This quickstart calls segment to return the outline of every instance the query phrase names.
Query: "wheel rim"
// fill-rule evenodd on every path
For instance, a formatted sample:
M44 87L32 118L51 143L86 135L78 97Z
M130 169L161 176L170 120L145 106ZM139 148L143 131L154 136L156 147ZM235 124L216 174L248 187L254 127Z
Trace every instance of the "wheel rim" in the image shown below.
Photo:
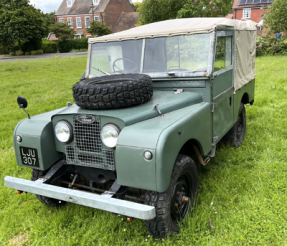
M178 221L184 218L189 209L191 197L191 180L189 176L190 175L185 174L181 176L180 177L174 187L173 193L172 196L170 209L172 221Z

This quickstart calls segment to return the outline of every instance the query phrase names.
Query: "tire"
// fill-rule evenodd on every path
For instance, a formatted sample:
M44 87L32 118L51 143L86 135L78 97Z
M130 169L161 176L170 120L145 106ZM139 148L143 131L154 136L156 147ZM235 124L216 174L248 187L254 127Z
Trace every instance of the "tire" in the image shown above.
M226 135L225 138L225 140L228 144L229 142L232 147L240 147L243 141L246 131L246 113L245 108L243 103L241 102L239 109L238 118L236 122Z
M66 204L66 202L64 201L59 200L47 197L41 195L35 194L35 195L40 202L47 206L57 208L62 206ZM43 176L43 172L38 170L33 170L31 176L31 181L35 181Z
M94 78L80 81L73 86L73 95L75 103L81 108L86 109L100 110L103 109L115 109L133 106L135 105L142 104L150 100L153 94L152 79L148 75L138 74L120 74L116 75L103 76L98 78Z
M145 204L150 205L155 207L156 211L156 216L154 219L145 221L148 232L156 238L162 238L179 231L179 227L178 225L183 218L187 215L191 208L195 206L197 196L198 184L198 178L197 169L194 162L190 157L183 155L179 155L176 160L172 174L169 187L165 192L161 193L156 192L152 191L147 191L144 196ZM189 202L182 202L182 197L185 196L189 198Z

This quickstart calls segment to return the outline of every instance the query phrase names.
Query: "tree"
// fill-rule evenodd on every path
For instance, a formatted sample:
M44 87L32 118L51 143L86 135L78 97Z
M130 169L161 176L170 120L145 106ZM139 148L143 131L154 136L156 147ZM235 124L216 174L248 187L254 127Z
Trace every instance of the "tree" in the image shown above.
M69 26L68 24L60 22L57 22L50 26L51 31L54 32L55 36L61 40L62 41L66 41L73 38L75 34L75 33L74 29Z
M38 41L40 42L44 34L45 29L43 17L39 9L35 9L32 5L29 4L29 0L0 0L0 42L4 45L10 45L18 41L19 49L22 50L20 41L31 41L35 43Z
M176 17L179 18L200 17L218 17L222 16L223 17L227 15L231 10L232 4L233 4L233 0L220 0L216 1L204 0L188 0L186 4L179 10Z
M97 36L101 36L106 35L111 33L111 29L108 26L97 21L94 21L90 23L90 27L86 29L87 32L94 36L96 35Z
M135 2L133 3L132 4L132 5L135 11L138 12L138 10L139 6L143 3L141 2Z
M177 16L178 11L186 4L188 0L145 0L139 5L138 9L139 15L139 24L142 24L141 25L159 21L176 18Z
M51 31L51 27L55 22L55 10L54 12L46 13L44 14L43 12L43 16L45 23L45 28L46 28L45 32L45 36L46 38Z
M206 0L145 0L138 6L139 18L139 24L146 24L154 22L159 21L170 19L180 18L199 17L211 17L226 16L231 10L233 0L212 0L214 1Z
M282 32L287 33L287 21L286 23L287 15L287 9L286 0L275 0L269 7L264 19L264 27L270 30L271 33L278 33Z

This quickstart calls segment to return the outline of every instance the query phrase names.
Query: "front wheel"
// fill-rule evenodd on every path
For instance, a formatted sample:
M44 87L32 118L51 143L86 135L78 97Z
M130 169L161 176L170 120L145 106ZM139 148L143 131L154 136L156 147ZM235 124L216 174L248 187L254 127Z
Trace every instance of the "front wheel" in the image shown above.
M59 200L36 194L35 194L38 200L45 205L49 206L50 207L55 207L57 208L62 206L66 204L66 202L64 201ZM31 176L31 181L35 181L43 176L43 172L38 170L33 169Z
M194 162L190 157L183 155L179 155L176 160L168 189L162 193L151 191L147 191L145 195L145 204L147 204L155 207L156 211L156 216L154 219L145 221L146 227L150 234L157 238L162 238L179 230L178 223L185 217L192 207L194 207L196 201L198 186L198 178L197 169Z

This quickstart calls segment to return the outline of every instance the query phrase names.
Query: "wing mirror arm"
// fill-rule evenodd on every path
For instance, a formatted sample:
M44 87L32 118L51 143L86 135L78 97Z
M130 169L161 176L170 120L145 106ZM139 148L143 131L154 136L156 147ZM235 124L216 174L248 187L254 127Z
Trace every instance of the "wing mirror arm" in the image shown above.
M17 102L19 106L18 108L19 108L23 109L26 114L28 115L28 119L31 119L29 114L25 109L28 105L28 104L27 100L23 97L22 96L18 96L17 101Z

